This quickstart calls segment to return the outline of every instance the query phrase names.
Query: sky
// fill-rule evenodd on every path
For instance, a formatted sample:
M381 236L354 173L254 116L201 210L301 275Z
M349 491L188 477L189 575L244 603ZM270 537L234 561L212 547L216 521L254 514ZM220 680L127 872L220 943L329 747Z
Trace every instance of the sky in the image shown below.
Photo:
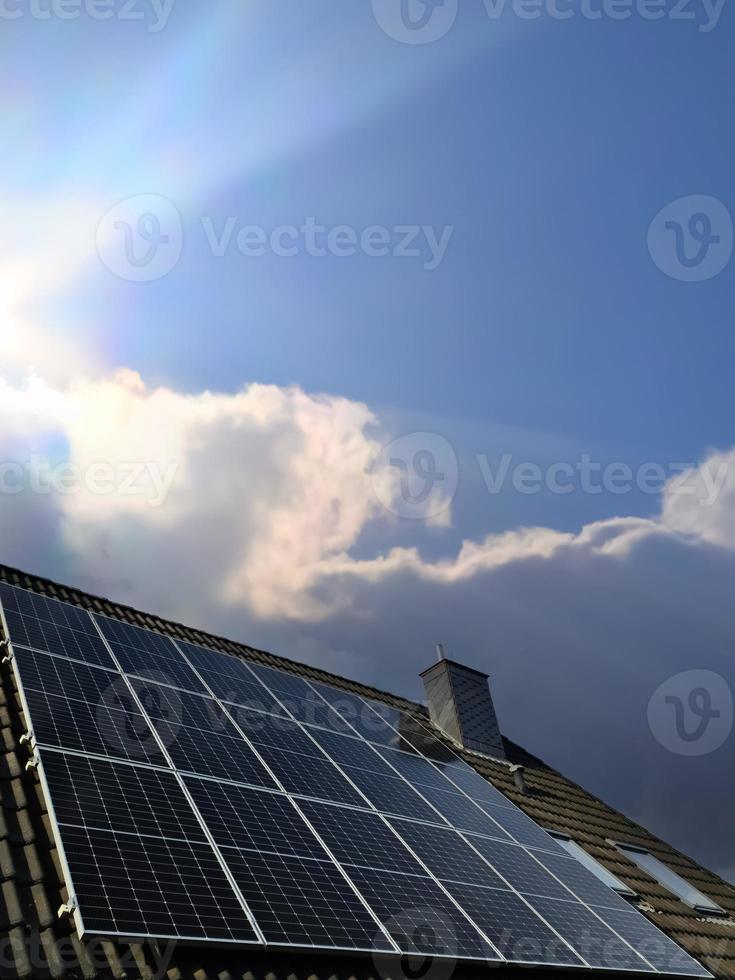
M0 5L0 77L3 105L0 268L0 561L416 698L437 641L453 657L488 672L502 729L508 736L685 851L735 882L733 791L725 776L735 761L732 587L735 580L735 439L732 400L735 171L732 164L733 14L724 0L446 0L436 6L417 0L211 0L5 0Z

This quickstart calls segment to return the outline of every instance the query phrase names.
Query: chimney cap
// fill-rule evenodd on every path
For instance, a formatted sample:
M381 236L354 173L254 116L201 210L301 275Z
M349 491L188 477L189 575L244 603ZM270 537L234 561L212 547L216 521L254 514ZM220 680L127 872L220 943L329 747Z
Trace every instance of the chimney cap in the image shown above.
M459 668L464 671L477 675L488 680L489 675L477 669L458 662L449 658L444 657L421 672L419 676L423 677L432 671L436 670L441 665L451 665Z

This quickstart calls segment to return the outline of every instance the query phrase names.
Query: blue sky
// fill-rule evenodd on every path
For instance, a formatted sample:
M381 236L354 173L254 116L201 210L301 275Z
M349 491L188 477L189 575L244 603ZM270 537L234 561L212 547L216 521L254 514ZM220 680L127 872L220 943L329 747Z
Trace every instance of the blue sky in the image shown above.
M735 737L703 759L682 759L652 737L645 706L658 684L686 669L711 670L735 682L726 595L735 570L732 393L734 268L721 215L734 212L732 11L693 1L684 9L665 2L663 19L585 17L576 3L570 19L522 19L510 6L494 21L481 0L461 0L453 27L432 43L407 45L380 28L391 0L272 0L160 6L137 0L141 19L97 20L81 0L78 19L37 18L25 2L5 5L0 32L5 147L0 202L7 219L1 259L3 459L26 463L33 455L77 465L145 463L177 468L170 495L155 508L123 494L20 493L0 499L4 560L419 697L417 674L442 638L457 656L497 674L500 721L513 737L720 869L734 875L726 820L705 844L661 801L672 786L697 785L723 810L712 784ZM671 490L588 493L575 480L569 493L522 493L510 481L488 494L482 462L495 471L504 454L543 468L589 457L602 465L692 467L691 482L724 466L717 499L706 507ZM232 243L241 228L300 227L310 219L357 236L378 225L394 248L404 226L416 226L419 256L311 254L246 256ZM396 483L373 466L377 450L396 436L429 432L451 447L437 462L458 472L440 514L402 516ZM142 195L172 205L181 227L181 254L166 275L141 283L120 274L121 246L109 209ZM723 259L720 273L697 283L664 273L673 260L648 249L648 226L670 201L683 228L692 195L706 195ZM577 749L587 724L599 731L607 759ZM230 219L235 231L224 256L215 256L206 228L219 234ZM449 237L434 269L426 230Z

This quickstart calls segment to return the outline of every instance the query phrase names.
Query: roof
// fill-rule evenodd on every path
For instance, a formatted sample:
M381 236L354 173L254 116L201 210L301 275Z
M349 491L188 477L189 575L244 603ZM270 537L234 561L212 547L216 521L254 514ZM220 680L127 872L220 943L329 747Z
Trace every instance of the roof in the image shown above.
M367 980L378 975L374 961L363 955L316 953L278 954L263 949L230 950L214 946L157 948L151 945L79 940L69 919L59 919L56 912L66 899L61 870L36 772L25 769L28 751L19 741L26 727L10 671L1 671L0 692L0 931L9 936L9 945L0 952L0 976L167 977L171 980L208 980L232 978L279 980ZM464 759L542 826L568 834L638 894L637 908L719 978L735 980L735 888L659 839L513 743L505 739L507 760L525 766L526 793L518 791L508 765L470 751L462 751ZM260 650L190 628L0 565L0 581L45 594L131 623L258 661L428 716L424 707L408 700ZM609 841L623 841L646 848L733 915L732 919L708 918L690 908L622 856ZM479 976L480 967L463 967L461 977ZM516 968L498 968L504 974ZM534 971L543 975L559 971Z

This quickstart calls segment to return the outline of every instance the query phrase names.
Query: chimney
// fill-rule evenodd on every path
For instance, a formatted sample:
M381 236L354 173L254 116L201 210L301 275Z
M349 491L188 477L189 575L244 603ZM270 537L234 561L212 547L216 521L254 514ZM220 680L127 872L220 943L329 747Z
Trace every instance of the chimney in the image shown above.
M488 683L488 675L444 657L443 647L439 644L436 648L438 662L421 673L431 718L435 725L464 747L501 759L505 759L503 744Z

